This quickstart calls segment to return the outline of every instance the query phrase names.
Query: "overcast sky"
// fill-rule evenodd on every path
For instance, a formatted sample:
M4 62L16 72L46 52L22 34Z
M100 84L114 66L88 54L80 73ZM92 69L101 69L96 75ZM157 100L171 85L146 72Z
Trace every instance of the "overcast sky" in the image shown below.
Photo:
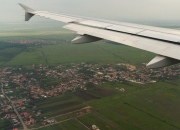
M62 12L72 14L91 17L109 19L115 20L130 21L160 21L167 20L171 21L176 20L180 20L180 0L1 0L0 9L0 21L3 22L20 22L24 20L24 11L19 7L18 3L22 3L29 6L34 9L39 10ZM39 20L38 18L35 18L34 21Z

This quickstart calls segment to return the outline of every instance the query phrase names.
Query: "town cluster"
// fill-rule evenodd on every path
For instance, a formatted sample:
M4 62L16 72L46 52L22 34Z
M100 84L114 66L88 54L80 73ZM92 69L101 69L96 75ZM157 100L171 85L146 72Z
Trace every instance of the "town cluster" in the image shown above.
M103 65L82 63L80 64L75 64L71 63L73 64L67 66L65 65L52 66L38 65L32 65L32 69L27 69L19 67L17 68L11 68L5 67L1 68L0 78L1 82L0 103L0 115L1 119L6 120L10 120L13 127L17 129L22 125L21 118L26 126L30 126L36 123L38 117L42 114L40 110L37 110L37 106L32 103L32 102L40 100L44 100L48 98L57 96L68 91L74 92L80 89L88 92L89 83L93 84L98 85L102 84L106 82L116 82L120 83L129 82L133 82L142 84L147 83L153 83L160 79L166 79L178 77L180 76L180 65L177 65L165 68L157 69L147 69L142 65L142 69L137 69L133 65L121 63L116 65L108 65L110 64ZM42 126L44 122L47 124L52 122L47 122L46 119L39 121ZM126 88L121 88L120 91L124 92Z
M53 40L47 40L41 39L43 40L35 39L28 39L30 40L26 39L24 40L20 39L22 40L5 40L4 42L16 44L23 44L27 45L25 44L39 45L50 45L57 44L57 42Z

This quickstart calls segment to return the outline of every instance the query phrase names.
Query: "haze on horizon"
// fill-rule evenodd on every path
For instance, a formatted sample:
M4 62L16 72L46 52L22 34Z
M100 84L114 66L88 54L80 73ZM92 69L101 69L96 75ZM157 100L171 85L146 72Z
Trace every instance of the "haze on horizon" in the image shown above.
M42 10L56 12L60 12L82 16L92 17L97 18L108 19L113 20L130 22L135 21L168 21L173 23L175 21L180 21L180 7L179 9L180 1L178 0L137 0L135 1L129 0L77 0L71 1L73 0L55 0L51 1L47 0L33 0L29 1L19 0L1 0L3 1L0 7L1 18L0 23L4 22L8 23L15 22L22 22L24 19L24 12L21 7L19 7L18 3L22 3L30 7L38 10ZM41 20L42 21L48 21L45 19L36 17L31 20L32 22Z

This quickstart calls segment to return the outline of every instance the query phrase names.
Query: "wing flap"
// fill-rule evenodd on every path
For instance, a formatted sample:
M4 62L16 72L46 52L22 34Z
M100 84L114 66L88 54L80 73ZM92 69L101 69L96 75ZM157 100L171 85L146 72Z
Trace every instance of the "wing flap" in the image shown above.
M74 24L69 24L65 26L64 27L64 28L72 30L76 32L80 32L81 34L85 34L104 39L112 41L126 45L144 50L162 55L173 58L179 60L180 60L180 56L179 58L180 52L180 46L176 44L174 44L164 41L160 41L155 39L151 39L143 37L141 37L137 35L133 35L125 33L117 32L109 30L107 30L99 28L90 27L82 25Z
M143 37L147 37L151 38L156 39L167 41L178 43L180 42L180 35L171 34L162 32L149 30L138 28L127 26L118 25L115 25L111 26L105 28L111 30L116 31L123 32L131 34L138 35Z
M174 42L178 43L180 40L180 36L178 35L169 34L160 32L153 31L149 30L145 30L145 31L140 32L136 35L144 36L157 39L168 41Z

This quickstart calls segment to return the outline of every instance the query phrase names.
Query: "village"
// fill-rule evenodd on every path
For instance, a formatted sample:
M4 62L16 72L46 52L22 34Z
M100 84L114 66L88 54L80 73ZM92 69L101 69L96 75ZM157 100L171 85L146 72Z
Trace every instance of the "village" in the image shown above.
M129 64L121 63L115 65L105 64L107 65L89 64L83 62L79 64L63 65L52 66L42 65L32 65L32 69L28 69L21 67L5 67L1 68L0 80L1 80L0 105L0 117L1 119L10 121L11 125L13 126L14 130L18 130L18 128L22 127L22 121L21 123L20 118L26 126L31 126L35 123L37 119L42 113L40 110L36 110L38 106L31 104L32 101L46 100L46 99L57 96L63 93L70 92L74 92L79 90L88 91L88 86L90 82L96 85L100 85L106 82L114 82L121 83L132 82L140 84L150 83L154 83L160 80L166 79L175 78L180 76L180 65L173 66L165 68L157 69L146 69L145 65L142 65L142 69L138 69L134 66ZM56 122L56 120L49 120L45 118L41 121L40 125L45 125L50 124ZM125 88L115 88L123 92L127 89Z
M34 45L53 45L57 44L57 41L52 40L40 39L23 39L25 40L19 39L21 40L5 40L4 42L8 43L19 44L25 45L29 44Z

